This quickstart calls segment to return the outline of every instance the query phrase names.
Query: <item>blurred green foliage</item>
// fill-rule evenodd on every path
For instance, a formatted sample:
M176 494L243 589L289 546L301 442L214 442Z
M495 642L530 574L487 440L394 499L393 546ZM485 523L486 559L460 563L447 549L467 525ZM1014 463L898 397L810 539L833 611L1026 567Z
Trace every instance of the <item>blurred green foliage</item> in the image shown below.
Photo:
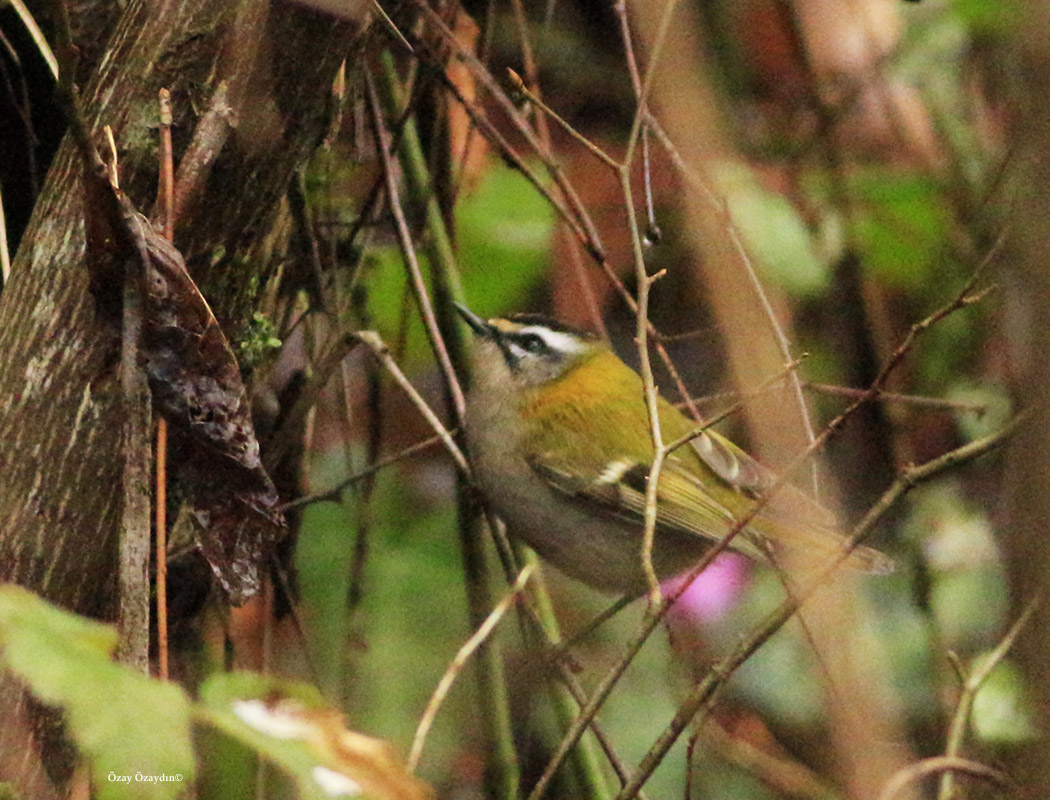
M91 763L94 787L103 800L133 797L159 800L178 797L194 782L195 768L190 742L190 707L184 692L175 684L162 684L110 660L117 643L116 629L55 608L29 592L12 585L0 586L0 665L26 683L39 700L62 709L72 738Z
M278 337L276 328L266 315L260 312L255 312L236 344L238 361L243 372L248 372L276 354L282 346L282 342Z
M116 629L58 609L18 586L0 586L0 666L21 679L38 699L63 712L71 736L92 768L94 792L101 798L177 799L191 792L203 798L245 796L256 780L260 756L279 769L302 800L323 800L332 796L395 797L404 800L428 796L427 790L390 757L381 743L344 730L341 711L332 709L312 685L244 672L215 672L201 684L199 701L193 703L176 683L157 681L111 659L117 640ZM204 770L199 787L196 783L198 757Z
M371 523L365 532L359 527L362 510L354 490L346 490L342 504L322 503L307 509L296 558L301 588L301 608L322 686L334 702L342 701L360 728L392 741L403 753L408 751L417 723L433 690L455 652L467 637L465 599L453 504L433 502L411 478L392 471L378 477L367 516ZM448 777L434 771L434 764L448 764L456 749L470 743L477 730L464 729L458 720L470 712L472 683L469 674L454 688L448 704L437 717L422 764L423 774L436 779ZM355 535L368 536L361 605L353 611L348 606L350 564ZM339 474L333 462L318 465L316 480L332 479ZM444 464L433 468L445 473Z
M724 162L712 176L717 194L724 197L734 224L741 234L745 247L760 269L763 278L780 287L792 297L811 297L825 291L830 283L830 271L827 264L818 257L813 236L796 209L784 196L760 186L753 171L743 165Z
M856 198L858 207L855 228L866 271L889 288L915 291L926 285L938 274L951 221L943 186L924 174L895 172L884 167L871 169L851 175L849 191Z
M1031 741L1039 736L1030 706L1025 700L1025 688L1023 679L1016 667L1009 661L1003 661L997 665L975 697L972 718L973 729L978 737L986 743L1003 747ZM978 658L988 657L989 653L983 653Z
M256 779L257 754L277 765L291 788L314 795L316 756L303 742L279 745L233 709L276 690L312 708L345 709L355 727L386 739L407 753L421 713L454 654L469 635L452 471L442 453L414 458L379 472L370 493L348 488L339 500L305 508L295 556L303 624L317 689L244 675L214 675L204 683L197 706L174 686L163 686L111 663L113 629L65 615L16 590L0 589L0 641L3 663L46 702L65 709L73 738L92 760L101 798L122 796L104 773L195 773L192 744L201 756L202 797L244 796ZM886 75L907 80L929 107L932 128L942 137L948 169L864 157L832 176L825 161L804 151L828 146L776 128L754 147L784 173L779 184L745 161L719 163L712 177L762 280L776 293L779 314L813 357L802 367L806 378L846 384L854 358L825 312L839 301L842 256L853 256L880 356L892 351L909 326L956 296L992 240L977 212L996 177L994 148L982 144L963 73L971 42L1001 35L1012 24L1008 12L990 0L955 0L905 11L918 20L885 63ZM988 652L1009 622L1009 595L989 513L995 500L967 473L915 491L890 535L898 573L866 581L863 600L871 620L855 635L880 656L919 753L941 753L954 688L945 650L970 663ZM456 252L468 302L482 316L529 308L550 287L555 212L519 173L493 157L475 185L462 188L453 212ZM906 459L996 431L1012 412L1009 395L996 368L998 298L993 294L983 304L949 316L922 337L899 372L902 391L984 404L984 413L895 408L887 412ZM785 595L781 580L769 570L756 569L734 594L731 611L717 619L692 618L688 635L657 636L646 646L600 714L627 766L636 764L667 724L694 677L756 626ZM823 672L800 625L792 623L775 635L732 677L725 695L735 712L809 741L825 736L827 695ZM414 305L403 256L385 228L353 242L355 281L369 319L418 385L435 385L434 359ZM586 133L613 136L631 84L617 61L596 61L585 54L609 52L580 21L565 27L553 19L547 57L566 74L552 68L552 96L561 85L566 107L603 109ZM457 790L479 783L482 747L475 677L470 667L459 676L429 735L420 770L431 782ZM528 775L540 768L560 736L542 684L547 678L510 615L496 632L508 654L516 726ZM314 217L333 232L350 229L361 212L365 168L338 145L318 151L305 177L306 197ZM972 723L980 741L1003 749L1033 734L1022 681L1008 658L977 696ZM701 740L696 757L695 796L767 800L784 795L705 748ZM367 430L348 443L322 437L309 468L309 485L324 488L365 466ZM740 42L718 42L726 101L742 119L759 115L754 75ZM639 606L610 623L587 642L581 681L591 690L638 625ZM240 343L243 364L260 363L281 345L281 334L259 313ZM653 797L681 797L687 745L679 741L647 787ZM594 611L594 596L557 580L561 612L579 617ZM650 264L678 271L685 248L670 242L650 247ZM734 31L724 5L704 4L722 37ZM657 284L676 287L665 305L685 307L687 280ZM820 397L816 423L841 409L845 400ZM139 785L142 797L174 797L173 784ZM409 423L393 418L381 434L399 443ZM350 597L354 566L361 567L360 596ZM678 205L655 209L663 221L682 212ZM496 42L517 41L504 23ZM432 269L420 247L420 268L427 277ZM689 354L698 361L710 356L702 346ZM973 469L985 478L994 469L983 463ZM205 721L190 735L190 717ZM355 547L367 560L354 565Z

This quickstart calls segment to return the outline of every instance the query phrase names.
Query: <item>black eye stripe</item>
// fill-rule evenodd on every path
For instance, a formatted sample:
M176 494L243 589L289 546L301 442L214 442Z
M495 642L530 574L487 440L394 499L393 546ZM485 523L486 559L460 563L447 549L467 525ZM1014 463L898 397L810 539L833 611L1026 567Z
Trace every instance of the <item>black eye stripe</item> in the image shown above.
M555 351L541 334L531 331L502 331L496 341L502 352L505 361L512 371L517 371L523 359L531 357L545 360L549 360L555 355Z
M552 352L552 347L541 334L531 331L514 331L512 332L502 332L501 337L506 343L523 352L535 355L540 355Z
M495 341L503 356L505 362L512 371L516 371L519 365L519 358L512 349L507 336L502 336L494 340Z

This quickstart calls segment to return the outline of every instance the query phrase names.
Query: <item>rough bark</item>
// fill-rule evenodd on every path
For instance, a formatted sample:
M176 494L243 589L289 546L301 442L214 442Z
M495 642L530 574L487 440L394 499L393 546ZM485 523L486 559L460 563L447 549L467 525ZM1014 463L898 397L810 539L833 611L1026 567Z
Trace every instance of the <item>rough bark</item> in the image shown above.
M176 105L175 135L177 159L219 83L226 80L237 124L210 173L200 204L177 222L176 242L229 337L237 334L265 280L268 266L252 257L267 234L288 182L324 133L332 80L340 63L349 56L363 24L336 21L287 2L188 0L134 0L125 10L82 96L84 116L93 132L109 124L116 135L123 187L140 210L150 211L156 183L156 98L159 87L170 88ZM116 546L121 497L120 398L117 364L118 332L97 314L84 267L84 227L78 154L67 138L52 165L0 300L0 579L17 582L70 609L104 619L116 618ZM17 687L0 686L0 718L22 706Z
M1014 754L1016 786L1025 788L1018 795L1037 797L1050 797L1050 770L1047 759L1050 736L1050 605L1046 596L1050 571L1050 417L1045 409L1050 390L1047 356L1050 351L1050 266L1046 260L1050 247L1050 68L1050 45L1045 34L1050 21L1050 8L1046 3L1033 1L1022 4L1025 17L1018 27L1018 51L1023 59L1016 99L1020 124L1016 136L1015 203L1010 210L1012 278L1011 305L1014 354L1022 367L1018 394L1023 404L1035 406L1036 414L1015 439L1011 452L1011 522L1003 543L1016 615L1041 590L1044 599L1020 636L1014 649L1026 675L1039 732L1038 739Z

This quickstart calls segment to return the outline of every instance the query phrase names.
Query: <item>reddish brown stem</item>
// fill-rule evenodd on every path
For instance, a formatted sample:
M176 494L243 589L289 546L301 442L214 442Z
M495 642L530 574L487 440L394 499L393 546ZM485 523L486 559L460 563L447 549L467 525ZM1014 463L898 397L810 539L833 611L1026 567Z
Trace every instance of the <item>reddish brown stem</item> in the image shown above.
M167 608L166 595L166 481L167 423L163 416L158 416L156 439L156 488L155 492L156 582L157 628L158 648L158 675L163 682L169 679ZM157 201L162 210L162 235L169 242L173 242L174 230L174 186L171 129L172 118L170 93L165 87L159 90L160 130L160 170Z

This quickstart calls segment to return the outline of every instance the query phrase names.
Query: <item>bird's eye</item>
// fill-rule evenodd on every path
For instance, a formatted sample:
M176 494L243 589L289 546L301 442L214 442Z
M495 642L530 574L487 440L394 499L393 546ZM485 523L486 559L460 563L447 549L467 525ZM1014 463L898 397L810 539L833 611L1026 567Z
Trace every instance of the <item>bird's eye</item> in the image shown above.
M546 344L541 337L535 334L525 334L520 337L520 346L527 352L534 354L543 353L546 349Z

